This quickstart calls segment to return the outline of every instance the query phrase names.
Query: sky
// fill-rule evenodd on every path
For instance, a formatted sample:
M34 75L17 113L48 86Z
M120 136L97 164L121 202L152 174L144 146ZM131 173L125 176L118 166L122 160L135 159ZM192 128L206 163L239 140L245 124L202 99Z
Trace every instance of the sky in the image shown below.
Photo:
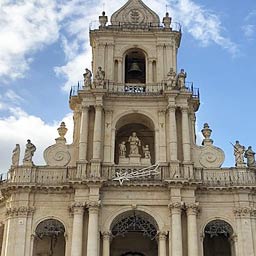
M57 129L61 121L65 121L68 129L67 139L68 143L72 143L72 131L73 127L72 114L68 104L68 100L70 87L76 85L78 80L82 80L82 76L85 66L90 68L91 58L91 51L89 43L89 27L91 22L96 22L103 9L110 18L111 14L125 4L126 0L15 0L0 0L0 158L0 173L6 172L10 168L12 151L17 143L21 145L21 161L23 157L26 140L30 139L37 148L34 158L34 163L38 165L44 165L43 154L44 149L53 144L58 136ZM181 23L182 27L182 40L178 55L178 68L184 68L187 73L187 81L193 82L195 87L200 88L201 100L200 108L197 114L197 129L198 135L206 121L212 130L212 137L214 144L224 150L226 157L223 166L228 167L234 166L233 148L231 144L238 140L247 148L250 144L256 152L256 64L256 0L250 0L214 0L144 0L144 3L159 14L161 21L167 9L174 21Z

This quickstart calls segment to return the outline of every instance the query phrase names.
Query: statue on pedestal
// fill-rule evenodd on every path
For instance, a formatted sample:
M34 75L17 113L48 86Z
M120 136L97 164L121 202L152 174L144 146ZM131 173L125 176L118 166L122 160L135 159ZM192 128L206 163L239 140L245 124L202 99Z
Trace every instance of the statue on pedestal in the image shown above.
M151 155L149 147L149 145L145 145L145 147L143 147L144 158L145 157L147 159L151 159Z
M174 68L170 68L170 70L167 74L167 87L173 89L176 85L177 78L176 73L173 69Z
M29 139L27 141L24 157L23 162L24 165L29 164L33 165L31 164L33 164L32 159L33 156L35 151L36 151L36 148L34 144L33 145Z
M18 144L17 143L13 151L12 152L12 166L15 167L19 165L20 151L20 145Z
M178 83L178 89L186 88L185 87L185 80L187 75L185 71L183 70L185 69L181 69L181 70L177 77Z
M128 141L130 144L130 155L139 155L139 147L141 146L141 142L139 138L137 137L136 132L132 132L132 134L129 138Z
M255 156L255 152L253 151L251 146L250 145L246 151L245 149L244 157L247 158L247 166L250 167L256 167Z
M163 22L161 22L165 25L164 26L166 29L170 29L171 22L172 18L168 16L170 15L168 14L170 13L166 12L166 16L163 18Z
M104 85L105 75L105 71L102 70L102 67L98 67L97 74L96 72L95 78L95 82L94 80L95 86L96 87L103 87Z
M233 145L234 147L235 164L236 167L243 167L244 165L244 158L243 156L245 152L245 147L241 145L240 145L239 141L236 141L235 145Z
M119 144L119 157L125 157L126 153L126 148L125 141L123 141L123 142Z
M84 79L84 87L91 87L91 81L92 75L91 71L87 68L86 67L85 72L83 75Z

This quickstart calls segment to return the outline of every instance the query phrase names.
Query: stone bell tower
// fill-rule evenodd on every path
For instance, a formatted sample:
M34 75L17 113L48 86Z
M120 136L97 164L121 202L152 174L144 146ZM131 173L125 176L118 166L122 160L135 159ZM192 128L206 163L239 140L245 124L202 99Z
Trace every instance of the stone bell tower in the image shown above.
M98 28L90 30L90 42L92 49L92 72L87 69L84 75L84 85L75 97L70 98L70 107L75 110L75 126L74 137L77 144L77 159L82 172L90 170L90 177L100 177L105 175L106 166L145 166L149 166L158 163L169 168L166 177L170 176L170 172L179 173L179 166L182 165L192 169L192 155L191 151L192 145L195 141L195 113L199 106L199 96L198 91L194 89L192 84L186 83L186 74L184 70L177 72L177 53L181 38L181 30L179 24L173 22L168 12L161 23L159 16L148 7L141 0L130 0L121 8L112 15L108 24L108 18L104 12L99 17L99 24Z

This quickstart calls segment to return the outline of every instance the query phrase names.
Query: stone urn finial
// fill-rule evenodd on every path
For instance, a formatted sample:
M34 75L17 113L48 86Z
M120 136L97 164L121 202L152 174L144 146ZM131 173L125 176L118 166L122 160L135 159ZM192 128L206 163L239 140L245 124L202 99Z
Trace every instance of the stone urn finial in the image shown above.
M65 122L61 122L60 127L57 129L60 137L57 139L61 140L65 140L65 136L67 132L68 129L66 127Z
M213 144L213 140L211 139L210 139L212 131L209 126L207 122L206 124L205 122L204 127L201 131L205 139L203 140L202 145L211 145Z

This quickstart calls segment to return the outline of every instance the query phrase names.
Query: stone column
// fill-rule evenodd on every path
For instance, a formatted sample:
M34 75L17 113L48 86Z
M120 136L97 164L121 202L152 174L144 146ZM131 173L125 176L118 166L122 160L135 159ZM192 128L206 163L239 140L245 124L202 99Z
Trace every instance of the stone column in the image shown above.
M160 134L159 139L159 156L160 162L166 162L166 130L165 123L166 118L165 114L166 114L165 110L159 110L158 112L159 126L159 130Z
M191 121L192 129L192 140L195 144L196 142L196 132L195 128L196 122L196 117L195 113L192 113L190 117Z
M166 256L166 243L167 233L165 232L160 232L158 236L159 241L158 246L158 256Z
M191 160L191 151L190 138L189 123L188 112L188 108L184 107L182 109L182 136L183 152L184 162L190 162Z
M82 161L86 161L87 151L87 147L88 141L87 143L88 137L88 132L89 114L89 107L84 105L82 107L82 111L80 129L79 147L79 160Z
M111 233L109 232L104 232L102 233L103 239L103 252L102 256L110 256L110 245Z
M72 240L71 251L71 255L74 256L82 256L83 235L83 228L84 208L84 204L79 202L77 202L72 205L73 216L74 214L73 221Z
M181 214L181 211L183 207L183 203L181 202L178 202L174 203L168 204L171 212L171 221L172 241L171 239L172 245L172 256L183 256L182 236Z
M87 251L87 255L94 256L98 256L99 245L98 244L98 221L99 203L97 202L89 202L88 206L89 214L88 232Z
M118 83L121 83L119 84L123 83L123 62L121 57L119 60L118 58Z
M191 256L198 255L199 252L198 247L198 243L197 224L197 219L198 207L198 203L193 203L191 204L187 204L186 206L187 220L187 224L188 242L188 256Z
M240 254L244 256L255 255L254 253L252 231L252 224L251 217L252 209L249 207L242 207L234 209L234 212L236 216L237 222L240 222L240 229L238 235L239 244L238 245L243 252L243 253ZM236 252L237 254L239 253L237 252Z
M153 64L152 66L153 62L154 61L150 60L148 62L148 72L147 70L148 74L148 81L145 82L149 83L152 83L153 81Z
M175 115L176 110L175 106L169 106L168 110L169 114L169 141L170 161L177 161L177 135L176 118L176 113Z
M95 108L95 119L94 128L93 145L93 159L100 160L101 158L101 154L102 130L102 105L96 105Z

